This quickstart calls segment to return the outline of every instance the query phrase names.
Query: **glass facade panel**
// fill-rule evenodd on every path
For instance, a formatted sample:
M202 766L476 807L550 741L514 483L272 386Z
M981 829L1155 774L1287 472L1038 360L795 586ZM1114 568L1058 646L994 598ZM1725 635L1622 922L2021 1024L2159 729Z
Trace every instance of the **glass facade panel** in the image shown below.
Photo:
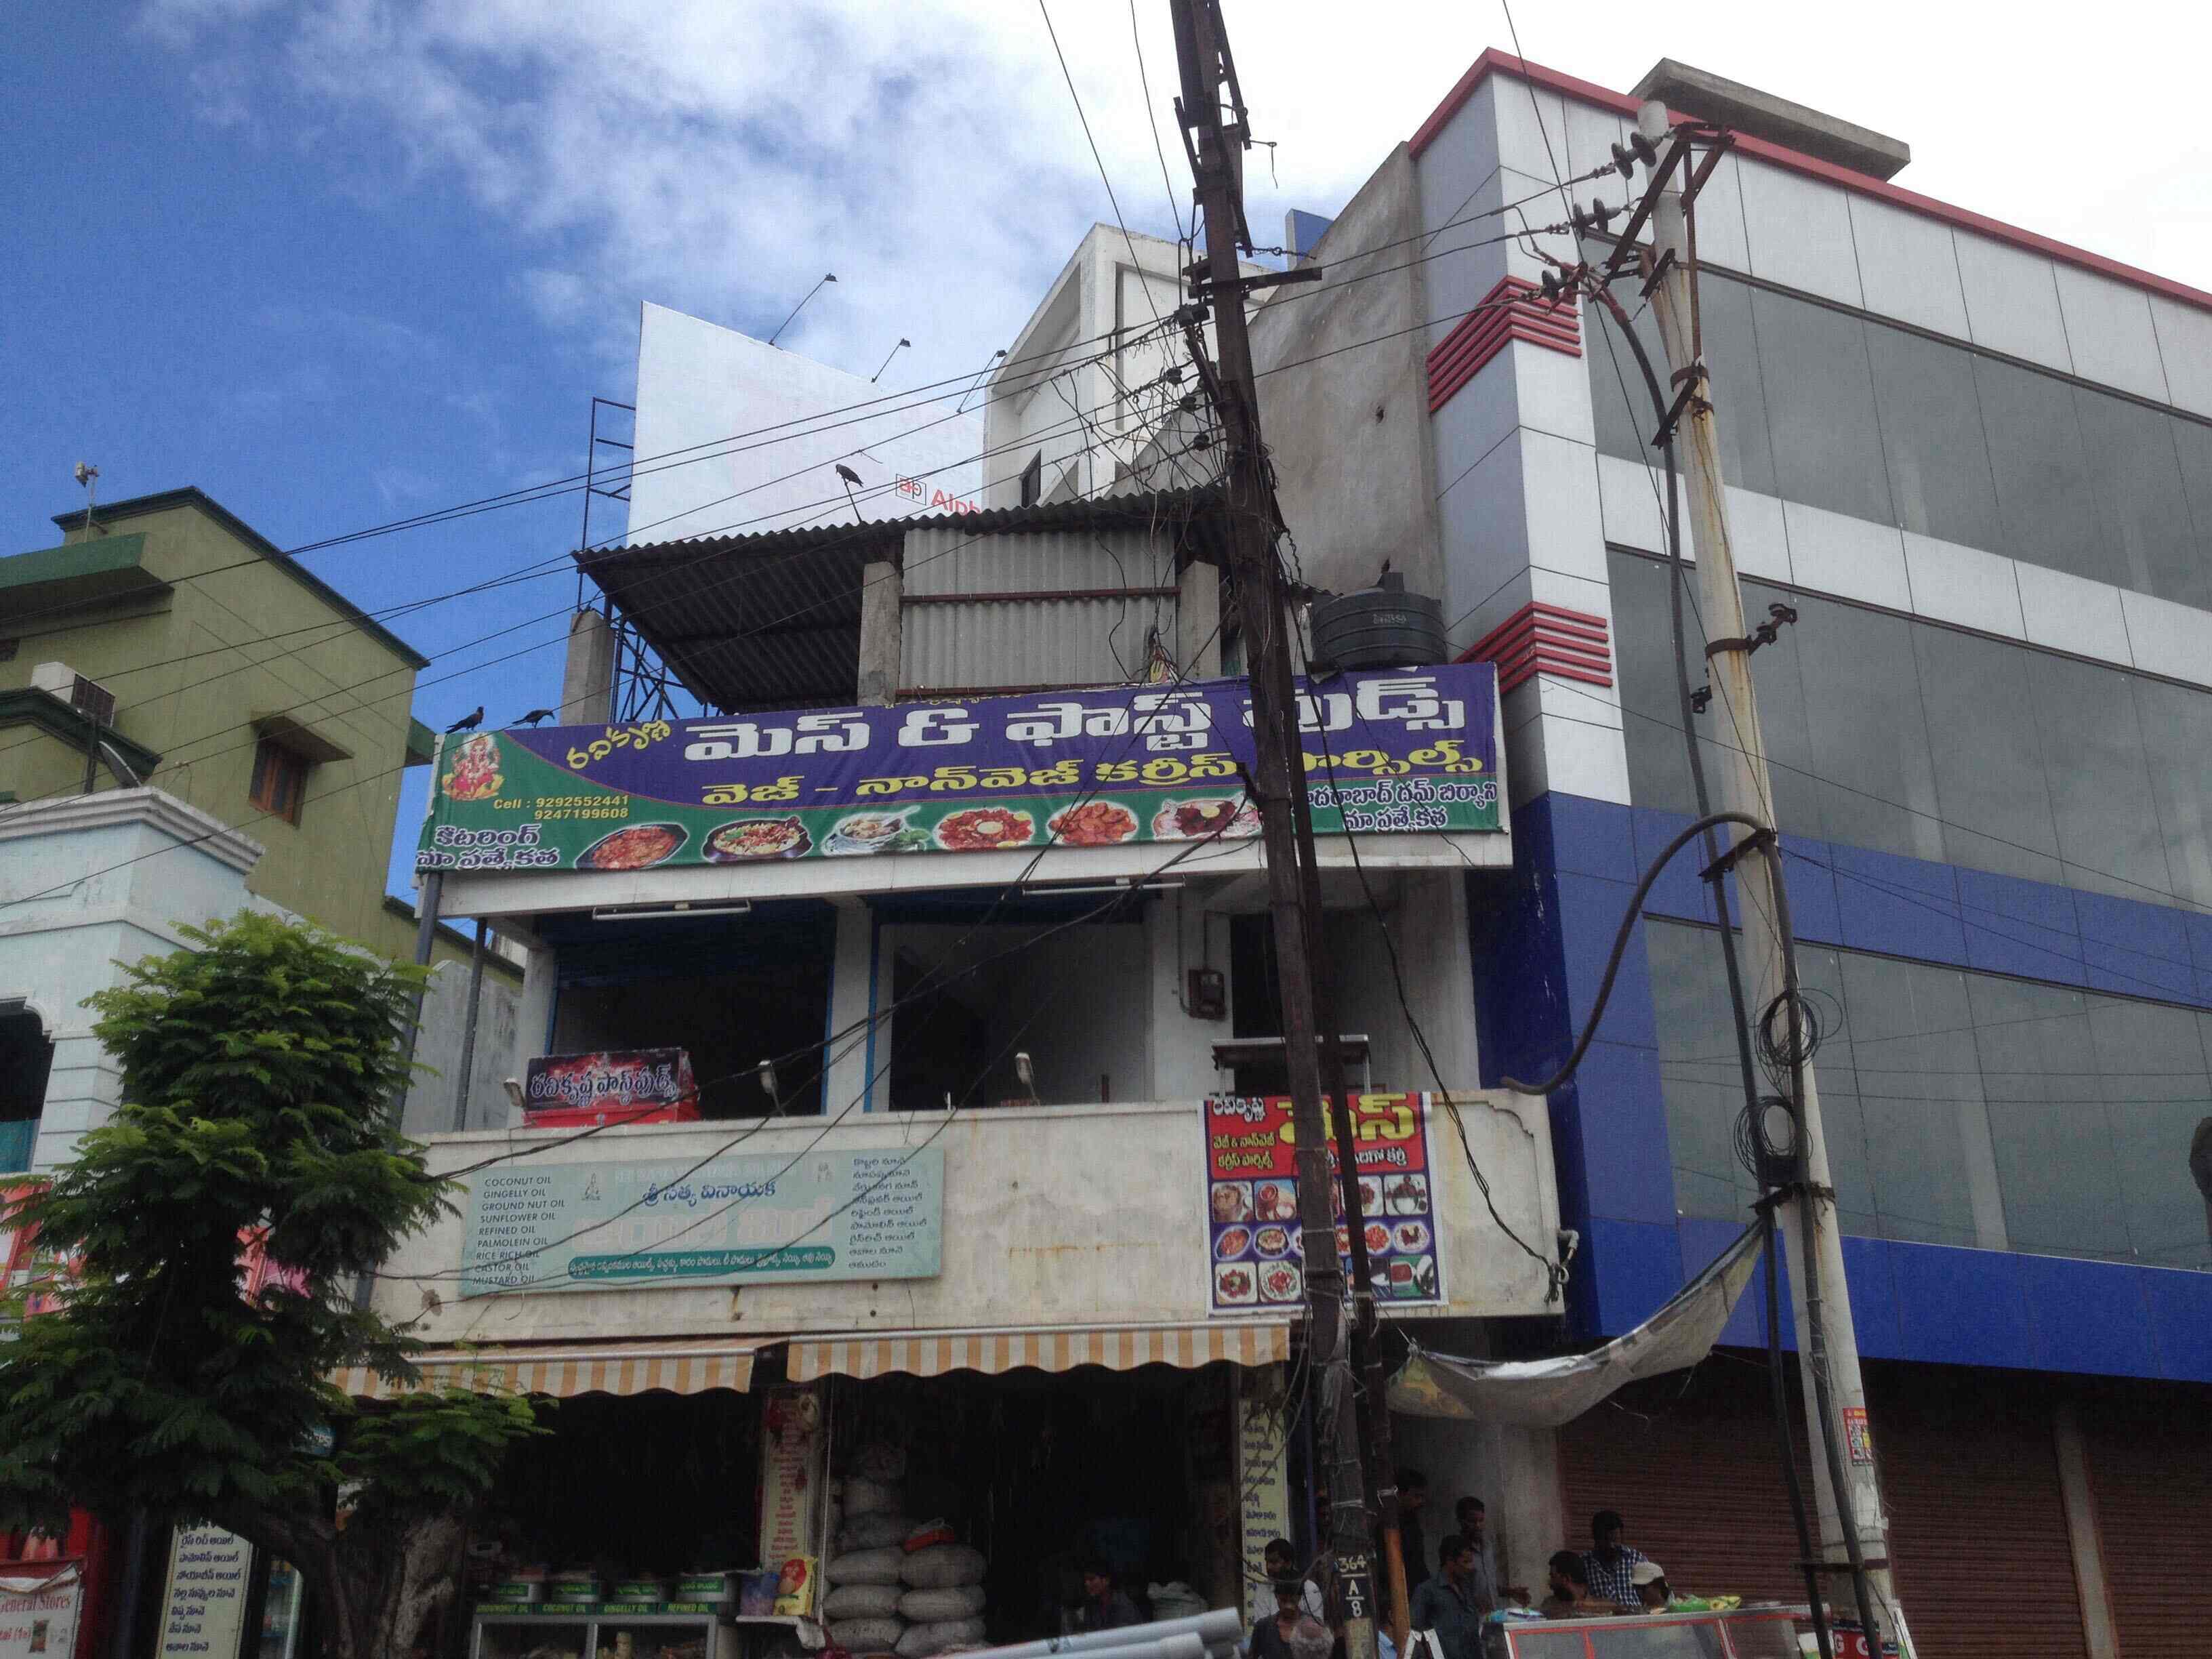
M2049 761L2045 770L2068 884L2088 890L2141 898L2172 890L2130 675L2041 652L2027 652L2038 728Z
M1839 1207L1847 1232L1912 1242L1994 1248L2197 1268L2212 1267L2206 1206L2187 1169L2190 1139L2212 1111L2212 1013L1861 953L1804 949L1800 970L1825 1026L1815 1066ZM1741 1219L1755 1194L1734 1152L1734 1128L1742 1104L1717 942L1712 929L1655 920L1644 927L1661 1034L1661 1066L1678 1207L1686 1216Z
M1856 317L1757 289L1752 301L1778 495L1787 499L1881 523L1894 523L1863 322ZM1723 429L1735 418L1733 406L1721 401L1717 386L1717 404L1730 412ZM1717 343L1709 343L1708 359L1717 360Z
M2212 610L2212 425L1874 320L1714 275L1700 285L1705 355L1713 377L1725 473L1730 483ZM1614 343L1633 398L1624 402L1613 355L1594 343L1588 355L1601 452L1650 462L1648 398L1626 349ZM1648 313L1637 326L1662 362Z
M1873 371L1884 452L1898 523L1909 531L1978 548L1993 549L2004 545L1970 352L1887 328L1870 325L1864 330Z
M1790 833L2152 902L2212 904L2212 695L1944 627L1746 582L1748 616L1785 597L1797 606L1801 621L1752 657L1781 828ZM1667 618L1667 566L1633 554L1611 555L1615 649L1632 797L1639 805L1692 811ZM1717 700L1695 722L1708 745L1733 740L1727 713ZM1692 670L1703 682L1703 635L1687 611Z

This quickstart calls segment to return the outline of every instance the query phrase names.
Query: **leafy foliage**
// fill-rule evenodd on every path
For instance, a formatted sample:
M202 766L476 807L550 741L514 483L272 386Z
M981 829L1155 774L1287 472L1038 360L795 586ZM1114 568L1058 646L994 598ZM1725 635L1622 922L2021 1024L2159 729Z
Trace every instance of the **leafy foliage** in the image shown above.
M219 1523L289 1556L331 1586L377 1580L375 1562L343 1560L347 1539L333 1519L341 1489L369 1525L349 1529L361 1551L391 1547L414 1519L464 1512L488 1487L507 1447L535 1428L527 1402L456 1392L414 1395L387 1413L362 1413L328 1380L343 1367L366 1364L392 1378L413 1380L411 1339L351 1299L352 1288L410 1232L452 1210L456 1183L427 1175L417 1146L390 1131L387 1113L407 1077L399 1046L422 970L387 963L322 932L246 912L229 922L180 930L194 947L129 968L126 983L87 999L100 1015L94 1031L122 1066L125 1100L110 1122L84 1136L76 1161L18 1210L47 1251L71 1259L76 1272L58 1310L26 1320L0 1359L0 1525L53 1524L75 1504L116 1518L143 1510L159 1523ZM243 1244L258 1232L270 1270L250 1296L239 1268Z

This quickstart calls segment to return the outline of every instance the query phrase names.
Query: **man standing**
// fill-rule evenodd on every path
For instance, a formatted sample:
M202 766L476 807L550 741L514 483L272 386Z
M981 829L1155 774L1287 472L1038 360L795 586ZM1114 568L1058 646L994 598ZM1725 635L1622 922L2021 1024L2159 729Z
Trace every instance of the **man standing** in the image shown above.
M1431 1568L1426 1552L1420 1516L1428 1499L1428 1484L1425 1475L1419 1470L1407 1467L1397 1471L1401 1541L1408 1597L1431 1577Z
M1495 1607L1498 1601L1498 1577L1493 1550L1486 1532L1486 1510L1483 1499L1470 1495L1462 1497L1455 1506L1459 1534L1475 1549L1476 1589L1482 1598Z
M1604 1509L1593 1515L1591 1528L1594 1548L1582 1557L1589 1591L1594 1597L1632 1611L1640 1606L1632 1577L1633 1567L1649 1559L1643 1553L1621 1542L1626 1525L1620 1513Z
M1444 1659L1483 1659L1482 1626L1492 1604L1488 1595L1478 1594L1475 1585L1477 1555L1473 1543L1457 1534L1444 1537L1439 1547L1439 1573L1411 1595L1411 1628L1435 1632Z
M1271 1583L1279 1586L1287 1577L1302 1583L1301 1608L1304 1612L1316 1620L1325 1620L1325 1601L1318 1583L1301 1572L1293 1545L1287 1540L1277 1537L1266 1544L1263 1553L1264 1569Z

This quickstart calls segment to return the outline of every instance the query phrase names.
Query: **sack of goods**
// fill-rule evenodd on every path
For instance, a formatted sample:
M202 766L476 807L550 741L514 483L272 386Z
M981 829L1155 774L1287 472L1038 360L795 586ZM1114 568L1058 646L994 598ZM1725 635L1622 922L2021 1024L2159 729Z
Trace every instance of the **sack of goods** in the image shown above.
M897 1584L853 1583L837 1585L830 1590L823 1605L823 1615L830 1620L892 1618L899 1613L902 1593Z
M981 1584L973 1583L950 1588L908 1589L897 1598L896 1609L902 1617L918 1624L969 1619L980 1615L984 1611L986 1595Z
M873 1480L856 1474L845 1480L842 1496L843 1512L848 1520L868 1514L897 1510L902 1507L903 1498L902 1488L896 1483Z
M915 1527L912 1518L894 1511L880 1510L848 1517L842 1534L842 1547L851 1551L871 1550L881 1547L902 1546Z
M1147 1599L1152 1607L1154 1620L1163 1620L1202 1614L1210 1610L1208 1602L1187 1583L1181 1581L1170 1581L1164 1583L1154 1583L1147 1585Z
M856 1656L893 1651L907 1629L902 1621L896 1617L832 1620L827 1627L831 1644Z
M951 1647L979 1642L984 1638L985 1623L978 1617L913 1625L900 1637L895 1650L902 1659L932 1659Z
M980 1584L984 1577L988 1563L981 1553L970 1547L954 1543L940 1543L905 1553L900 1572L905 1584L917 1589L939 1589Z
M909 1531L902 1542L905 1552L913 1553L934 1546L954 1543L957 1539L957 1534L950 1521L939 1517L921 1522Z
M861 1446L853 1455L849 1468L853 1475L879 1483L894 1483L903 1480L908 1465L904 1448L881 1442L875 1442Z
M850 1550L832 1559L824 1571L831 1585L898 1585L902 1583L901 1570L906 1556L903 1548L896 1546Z

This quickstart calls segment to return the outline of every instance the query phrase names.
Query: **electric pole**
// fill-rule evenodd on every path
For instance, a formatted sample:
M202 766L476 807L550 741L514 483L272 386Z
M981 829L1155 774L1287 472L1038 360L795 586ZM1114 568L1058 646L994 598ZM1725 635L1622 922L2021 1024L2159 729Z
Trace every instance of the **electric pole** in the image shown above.
M1746 912L1742 930L1755 1019L1775 1008L1786 1026L1802 1180L1796 1190L1784 1189L1776 1211L1777 1231L1790 1239L1789 1271L1812 1445L1824 1570L1832 1577L1850 1574L1863 1584L1860 1612L1870 1651L1878 1656L1885 1636L1911 1653L1889 1569L1887 1521L1882 1507L1814 1071L1804 1059L1799 1012L1786 970L1785 910L1778 902L1781 856L1741 594L1734 558L1713 409L1694 331L1693 270L1683 197L1671 180L1670 122L1665 105L1650 100L1639 111L1639 132L1662 153L1650 216L1656 272L1653 305L1678 391L1689 388L1678 432L1685 447L1698 579L1713 697L1720 806L1753 817L1764 828L1737 845L1736 872Z
M1305 789L1284 599L1275 556L1276 507L1260 432L1237 246L1250 244L1242 204L1242 158L1249 132L1216 0L1170 0L1182 93L1177 106L1206 227L1206 250L1193 289L1213 319L1218 369L1208 362L1194 307L1185 307L1185 324L1197 363L1221 421L1226 448L1223 471L1230 572L1235 588L1253 711L1255 757L1250 787L1258 799L1296 1141L1297 1187L1310 1319L1308 1361L1318 1385L1329 1504L1329 1534L1346 1625L1346 1659L1373 1659L1376 1653L1367 1508L1352 1376L1347 1356L1344 1274L1335 1241L1335 1194L1328 1154L1329 1132L1321 1085L1311 940L1297 834L1295 798ZM1224 121L1224 92L1232 119Z

